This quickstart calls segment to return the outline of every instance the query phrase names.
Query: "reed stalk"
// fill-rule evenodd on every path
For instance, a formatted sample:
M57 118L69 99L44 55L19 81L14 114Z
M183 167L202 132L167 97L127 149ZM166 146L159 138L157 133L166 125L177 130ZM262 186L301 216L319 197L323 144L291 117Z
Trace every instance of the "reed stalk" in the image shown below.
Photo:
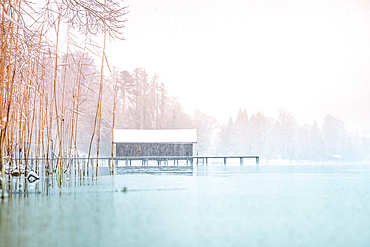
M119 79L115 78L115 83L113 87L113 102L112 121L112 126L111 131L112 135L111 154L110 170L110 174L113 175L114 171L114 141L114 133L116 114L117 101L118 87L118 80Z
M86 39L82 48L75 43L68 32L67 37L67 46L65 54L65 64L61 69L61 26L64 18L69 18L82 9L87 13L85 17L77 20L66 21L74 28L77 23L81 29L103 34L103 42L101 60L99 89L95 114L93 132L89 146L89 163L91 154L93 142L96 136L96 158L95 177L98 173L102 109L105 65L109 67L105 54L107 34L114 38L120 36L125 20L121 17L127 14L126 7L121 7L111 0L105 0L104 3L94 2L96 9L90 6L86 7L82 1L73 1L72 6L68 0L64 2L47 2L45 7L37 11L33 10L25 0L1 0L0 25L0 161L1 178L5 179L5 170L11 172L13 168L19 170L33 170L37 172L46 171L49 176L57 172L60 183L65 172L72 166L71 157L78 157L77 146L77 139L79 127L79 120L83 83L82 83L84 63L88 49ZM78 68L73 82L69 82L68 65L73 58L72 49L81 50L78 60ZM81 165L77 162L73 163L76 174L83 174L90 170L85 164ZM117 97L117 81L114 92L112 132L114 128ZM91 20L97 22L95 26L88 23L84 26L84 20ZM24 16L29 18L30 25L25 25ZM1 188L3 196L5 188ZM113 159L113 145L112 147L112 161ZM56 157L56 166L53 162ZM110 169L113 170L113 161Z
M104 73L105 50L106 42L106 26L105 13L104 16L104 32L103 45L102 52L101 69L101 73L99 91L97 107L94 122L94 127L92 136L90 141L88 158L90 159L92 145L95 135L96 132L97 134L97 148L96 165L95 170L96 168L96 176L97 178L98 171L99 157L100 133L101 113L102 93L103 93Z

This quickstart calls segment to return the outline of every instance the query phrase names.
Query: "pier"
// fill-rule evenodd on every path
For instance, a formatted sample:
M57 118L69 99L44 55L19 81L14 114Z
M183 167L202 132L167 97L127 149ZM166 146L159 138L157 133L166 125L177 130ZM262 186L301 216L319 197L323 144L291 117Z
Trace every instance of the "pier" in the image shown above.
M143 156L123 157L105 158L103 159L114 160L116 167L119 161L124 161L126 166L131 166L133 161L139 161L142 166L148 166L150 161L155 161L158 166L168 166L170 162L175 166L178 166L179 161L185 161L187 165L207 165L211 163L210 161L214 162L217 161L221 161L222 164L226 166L228 164L228 160L238 160L240 165L243 166L244 160L249 159L254 159L257 167L259 166L259 156L253 155L246 156Z
M21 160L17 159L13 160L17 163L21 163L23 165L27 164L33 166L38 163L47 163L54 167L61 163L74 165L83 163L87 164L89 163L94 165L98 163L104 166L109 166L109 162L113 161L115 166L119 166L118 163L119 161L123 161L125 166L132 166L133 162L139 162L139 165L144 166L149 166L149 161L154 161L157 166L169 166L171 162L173 166L178 166L180 161L185 161L187 166L190 165L201 165L199 166L207 165L211 163L222 162L220 163L226 166L228 164L228 160L238 160L240 165L243 166L245 160L250 159L254 159L256 166L259 166L259 156L255 155L249 155L245 156L241 155L242 156L141 156L119 157L103 157L99 158L93 157L89 158L85 157L57 158L58 157L48 159L42 158L30 158Z

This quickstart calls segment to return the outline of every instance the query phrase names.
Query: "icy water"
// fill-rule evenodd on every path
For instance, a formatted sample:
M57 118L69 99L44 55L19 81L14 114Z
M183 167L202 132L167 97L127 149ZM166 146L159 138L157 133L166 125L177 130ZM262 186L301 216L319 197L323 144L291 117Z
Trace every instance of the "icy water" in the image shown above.
M42 194L13 195L0 202L0 246L188 246L370 246L370 165L293 165L289 166L260 166L258 170L253 166L235 167L198 167L194 169L185 167L173 168L119 168L114 176L104 175L103 171L97 180L71 181L69 186L61 188L49 181L51 185L47 191L40 189L43 184L28 186L27 191L40 191Z

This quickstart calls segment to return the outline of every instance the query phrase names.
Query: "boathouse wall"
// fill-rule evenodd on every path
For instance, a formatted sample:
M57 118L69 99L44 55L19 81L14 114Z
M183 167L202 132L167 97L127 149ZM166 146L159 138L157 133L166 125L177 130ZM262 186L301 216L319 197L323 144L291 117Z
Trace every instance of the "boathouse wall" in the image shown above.
M182 129L160 130L114 129L113 142L116 146L116 157L127 157L150 156L193 156L193 144L197 142L197 134L195 129Z
M116 157L125 157L146 156L193 156L193 143L116 143Z

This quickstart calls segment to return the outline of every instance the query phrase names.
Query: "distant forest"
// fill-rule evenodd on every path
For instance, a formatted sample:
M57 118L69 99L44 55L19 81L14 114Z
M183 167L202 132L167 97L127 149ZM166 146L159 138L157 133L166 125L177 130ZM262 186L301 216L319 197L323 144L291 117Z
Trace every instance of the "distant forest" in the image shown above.
M204 155L237 155L258 154L263 159L274 159L318 161L337 159L345 161L361 161L370 159L370 132L364 132L352 135L345 129L343 121L330 115L325 116L322 126L318 126L316 122L299 126L291 112L284 109L278 109L278 119L266 116L260 111L249 116L246 110L240 109L236 117L230 117L228 123L218 123L215 117L210 116L198 110L192 113L187 113L178 98L168 94L164 84L158 74L150 75L143 68L137 68L132 71L120 71L113 69L109 77L105 79L103 94L101 126L101 153L108 156L111 149L113 118L114 111L114 128L159 129L197 128L198 142L195 148L195 154ZM82 113L79 117L79 128L78 147L83 153L87 152L88 145L93 128L92 122L94 121L97 94L99 85L99 72L93 64L93 59L84 59L91 62L84 65L84 79L89 86L84 90L81 108ZM66 75L73 76L73 71L78 70L71 67Z
M246 110L239 110L234 122L230 116L229 122L221 127L219 138L218 152L221 154L241 154L245 153L258 154L265 159L278 159L304 161L324 161L331 160L354 161L370 160L370 140L369 131L352 135L345 129L343 121L328 114L324 119L322 126L318 126L316 121L311 124L298 125L292 113L284 109L278 109L278 119L267 117L260 112L253 114L249 117Z
M167 91L158 74L148 75L145 69L137 68L132 71L125 70L121 71L113 69L108 77L104 80L102 100L102 105L100 129L101 133L100 138L100 153L104 156L109 156L111 151L112 139L112 128L139 129L169 129L196 128L198 132L198 142L196 150L199 154L205 154L210 152L213 143L211 139L217 127L217 122L215 118L211 117L200 111L195 111L192 115L186 112L176 96L168 95ZM81 91L79 97L80 106L79 107L77 147L80 153L86 155L88 152L91 136L94 131L94 121L96 114L97 103L96 98L98 98L100 74L96 66L93 65L94 60L85 54L84 63L82 66L83 75L81 79L84 86ZM73 67L73 61L78 61L79 54L69 54L68 70L60 69L60 78L64 78L64 73L71 78L75 78L81 70L77 65ZM93 144L94 149L96 146L96 140Z

